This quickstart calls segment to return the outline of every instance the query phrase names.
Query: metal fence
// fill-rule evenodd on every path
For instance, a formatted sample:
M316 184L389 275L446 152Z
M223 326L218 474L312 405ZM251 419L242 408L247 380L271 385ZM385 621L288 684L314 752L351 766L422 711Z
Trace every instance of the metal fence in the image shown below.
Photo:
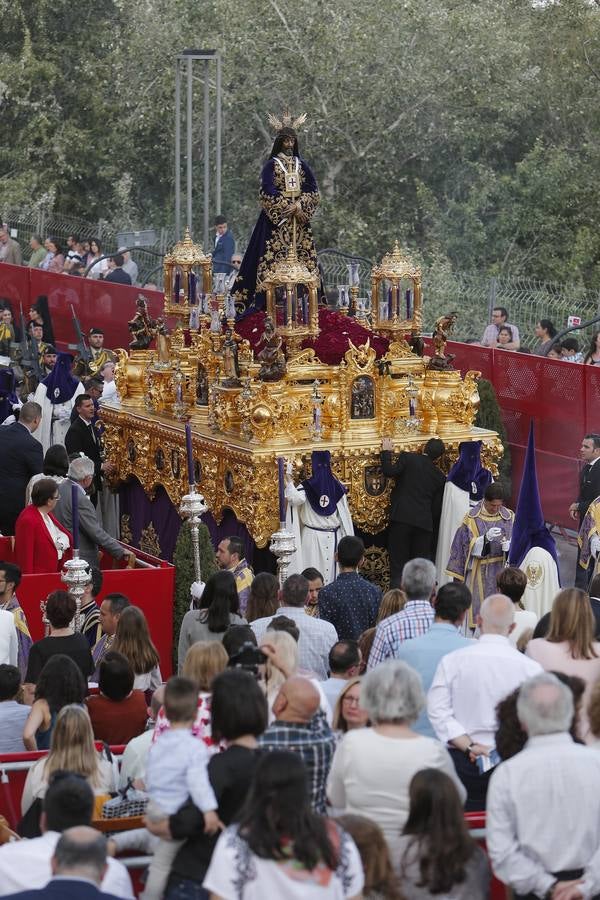
M431 330L436 319L442 314L456 310L459 316L454 336L455 340L476 341L481 339L484 329L491 320L491 311L494 306L503 306L509 311L509 322L518 326L523 346L533 348L537 342L534 332L535 324L544 318L551 319L558 331L566 328L569 316L579 316L583 322L600 314L600 293L585 291L581 286L543 282L521 276L492 277L433 268L423 272L424 331ZM370 272L373 261L333 249L327 249L319 253L326 289L332 299L337 296L337 285L348 283L348 264L352 261L359 262L360 294L365 297L370 287ZM574 333L583 348L591 335L593 327Z
M21 246L26 261L30 255L29 242L32 236L37 235L44 239L50 235L58 239L65 245L68 236L77 235L81 240L95 238L101 242L104 253L110 254L116 252L120 244L117 236L121 230L101 219L95 222L44 210L33 210L13 209L2 212L2 220L6 222ZM138 246L132 251L132 255L138 265L138 281L142 285L149 281L162 285L162 257L174 243L174 227L156 229L156 240L154 244L142 247Z
M510 322L519 328L522 346L533 348L536 343L534 327L541 318L549 318L559 331L566 327L569 315L580 316L583 322L600 314L600 292L588 292L579 285L542 282L522 276L489 277L484 275L450 271L446 268L433 267L423 272L424 330L431 331L436 318L455 309L459 315L454 337L463 341L479 341L490 318L493 305L507 307ZM73 232L82 238L96 237L102 242L104 253L114 253L118 248L117 227L103 220L93 222L40 209L28 210L4 210L3 218L15 232L27 260L29 254L28 245L32 235L53 235L64 240ZM353 261L359 263L360 295L366 297L370 287L370 272L374 261L334 248L326 248L318 253L326 289L331 303L337 300L337 287L349 281L348 265ZM142 285L147 282L162 283L162 257L176 240L174 226L155 229L157 238L152 246L135 248L132 254L139 267L139 281ZM575 333L583 347L591 336L592 328Z

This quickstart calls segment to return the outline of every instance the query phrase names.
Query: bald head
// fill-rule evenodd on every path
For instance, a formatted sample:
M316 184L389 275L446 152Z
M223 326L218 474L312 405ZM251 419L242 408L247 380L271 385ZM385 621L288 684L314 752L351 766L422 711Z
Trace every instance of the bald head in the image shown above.
M508 636L514 625L514 605L510 598L501 594L494 594L486 597L481 606L479 617L479 621L482 633L487 634L495 634Z
M318 710L320 703L320 696L316 687L308 680L299 676L293 676L285 681L278 693L273 704L273 712L277 720L298 723L309 723Z
M64 830L56 846L51 862L51 866L53 875L84 878L91 880L99 887L106 871L107 842L104 835L93 828L88 826L77 826Z

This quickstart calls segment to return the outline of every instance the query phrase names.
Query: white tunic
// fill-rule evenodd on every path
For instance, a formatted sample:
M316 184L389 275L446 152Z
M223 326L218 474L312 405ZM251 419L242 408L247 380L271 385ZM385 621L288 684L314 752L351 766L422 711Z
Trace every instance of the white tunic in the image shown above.
M555 596L560 590L559 580L556 562L547 550L539 547L533 547L526 555L519 567L527 576L527 586L521 601L525 609L535 613L538 619L551 610Z
M457 487L452 481L447 481L444 490L436 557L435 561L438 587L450 582L451 578L446 573L446 569L450 555L451 545L455 534L462 523L464 516L468 513L470 506L469 492Z
M76 397L84 392L84 388L80 381L71 399L62 404L52 404L47 395L47 386L40 382L35 392L33 400L41 405L42 411L42 417L39 427L31 434L42 444L44 455L49 447L55 444L65 444L65 437L71 423L70 419L71 413L74 408Z
M340 499L334 513L327 516L316 513L308 501L303 486L296 487L290 483L286 485L285 494L287 500L286 525L295 535L297 550L291 559L288 574L300 573L308 567L313 567L322 573L325 585L331 582L336 578L335 552L338 544L342 537L355 534L349 509L346 494Z

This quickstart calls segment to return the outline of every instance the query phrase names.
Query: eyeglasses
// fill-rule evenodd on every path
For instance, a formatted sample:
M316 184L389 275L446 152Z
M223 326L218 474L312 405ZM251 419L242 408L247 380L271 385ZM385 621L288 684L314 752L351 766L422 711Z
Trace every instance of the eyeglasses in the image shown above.
M345 695L347 696L344 696L342 701L343 703L347 703L348 705L359 706L360 704L360 698L358 697L351 696Z

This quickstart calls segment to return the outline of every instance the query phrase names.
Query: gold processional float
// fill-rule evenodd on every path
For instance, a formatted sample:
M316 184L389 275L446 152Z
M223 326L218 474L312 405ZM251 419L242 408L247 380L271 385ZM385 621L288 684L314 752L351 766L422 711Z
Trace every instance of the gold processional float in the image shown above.
M293 465L294 476L308 477L312 449L330 449L333 471L347 488L353 523L365 535L377 535L387 524L392 480L383 477L378 459L382 438L393 438L395 451L418 451L432 435L445 441L445 467L456 459L461 441L482 440L482 462L495 473L504 448L495 432L473 426L479 403L477 384L480 372L470 370L463 379L445 354L446 338L456 318L454 313L437 320L433 338L433 357L421 356L414 352L422 326L421 271L397 245L371 270L371 301L359 297L359 264L349 264L349 285L341 291L337 312L353 315L368 331L389 339L389 351L379 360L369 338L361 347L351 344L338 366L321 363L313 349L301 349L303 340L319 336L318 275L299 262L292 244L286 259L273 266L264 282L268 312L257 354L235 330L236 309L225 288L226 275L212 274L212 260L186 235L164 259L164 317L176 319L176 327L168 335L164 319L150 320L143 296L138 297L136 316L129 324L133 337L129 350L117 350L116 384L120 402L102 404L106 452L120 482L135 475L150 498L159 484L191 524L197 578L199 571L197 528L200 516L208 508L218 523L228 507L245 526L258 547L269 545L278 557L280 579L285 576L293 539L280 522L281 459ZM367 546L367 572L381 582L386 563L384 550Z

